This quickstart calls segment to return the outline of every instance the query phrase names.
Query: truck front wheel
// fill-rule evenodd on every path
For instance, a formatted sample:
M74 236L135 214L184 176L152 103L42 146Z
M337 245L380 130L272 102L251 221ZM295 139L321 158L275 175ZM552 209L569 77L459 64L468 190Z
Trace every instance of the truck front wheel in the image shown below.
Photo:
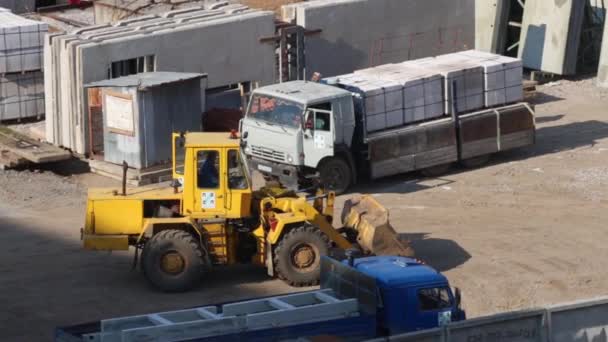
M336 192L337 194L341 194L345 192L351 184L352 178L352 174L349 166L347 162L340 158L332 158L321 163L319 170L321 182L327 189Z
M153 236L145 245L141 258L143 273L152 285L165 292L179 292L188 290L197 285L204 273L205 268L204 251L198 240L191 234L182 230L171 229L162 231Z
M321 256L328 255L329 249L329 241L327 236L317 228L311 225L303 225L305 226L294 228L286 233L277 245L274 252L274 260L276 273L279 277L292 286L298 287L318 285L320 277L320 262Z

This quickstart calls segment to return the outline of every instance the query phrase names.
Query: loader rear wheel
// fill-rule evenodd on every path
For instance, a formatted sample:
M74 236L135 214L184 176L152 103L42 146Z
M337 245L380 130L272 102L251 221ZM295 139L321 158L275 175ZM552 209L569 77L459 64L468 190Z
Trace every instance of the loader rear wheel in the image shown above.
M145 245L141 256L142 268L144 274L150 283L161 290L167 292L179 292L188 290L195 286L200 280L204 274L205 266L204 251L199 242L192 234L182 230L163 230L152 237Z
M343 194L351 184L352 178L352 174L349 166L347 162L341 158L333 158L323 162L319 167L320 178L323 186L328 190L334 191L337 194Z
M321 256L328 255L329 249L329 240L327 236L317 228L311 225L304 226L295 228L286 233L275 248L274 255L275 270L279 277L292 286L298 287L315 285L319 283L320 275L320 266Z

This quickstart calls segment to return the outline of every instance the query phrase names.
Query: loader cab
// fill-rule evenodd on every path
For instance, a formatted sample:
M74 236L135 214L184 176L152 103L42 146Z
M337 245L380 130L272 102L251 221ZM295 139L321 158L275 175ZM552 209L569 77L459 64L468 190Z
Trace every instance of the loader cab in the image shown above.
M182 193L183 213L193 218L207 219L238 218L249 216L251 208L251 181L240 154L239 141L235 135L230 133L186 133L173 135L173 170L174 186Z
M412 258L392 256L375 256L355 259L351 262L347 261L337 262L325 257L323 265L325 277L321 279L322 287L331 288L341 295L358 297L360 303L364 311L372 312L376 315L378 332L382 335L392 335L439 327L448 323L465 319L465 313L460 307L460 293L458 289L452 290L446 277L432 268Z

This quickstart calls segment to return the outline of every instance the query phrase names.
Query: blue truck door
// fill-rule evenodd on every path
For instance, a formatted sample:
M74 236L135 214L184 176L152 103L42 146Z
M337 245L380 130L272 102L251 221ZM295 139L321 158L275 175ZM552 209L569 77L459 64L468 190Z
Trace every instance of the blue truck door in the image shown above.
M452 315L454 299L449 288L445 286L426 286L424 287L418 287L410 289L410 298L412 303L409 307L408 324L411 328L407 330L413 331L433 328L447 324L452 321Z

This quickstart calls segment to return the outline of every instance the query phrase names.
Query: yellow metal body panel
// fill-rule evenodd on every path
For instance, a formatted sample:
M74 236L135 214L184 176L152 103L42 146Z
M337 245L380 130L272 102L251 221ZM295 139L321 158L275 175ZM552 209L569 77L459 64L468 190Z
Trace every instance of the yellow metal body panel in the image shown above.
M120 235L139 234L141 230L143 221L143 200L137 199L124 199L120 200L94 200L92 204L94 213L93 233L99 235Z
M289 197L283 198L269 198L261 201L261 208L264 208L265 203L271 203L272 207L281 211L281 213L269 213L273 218L278 221L274 230L270 229L267 238L270 243L274 245L279 241L286 227L293 224L307 222L319 228L333 242L340 248L347 249L352 247L351 243L339 233L331 224L328 220L329 216L325 216L312 205L308 203L304 197L297 198ZM333 207L333 195L329 204Z
M129 246L128 235L91 235L85 234L83 238L84 249L95 250L128 250Z

